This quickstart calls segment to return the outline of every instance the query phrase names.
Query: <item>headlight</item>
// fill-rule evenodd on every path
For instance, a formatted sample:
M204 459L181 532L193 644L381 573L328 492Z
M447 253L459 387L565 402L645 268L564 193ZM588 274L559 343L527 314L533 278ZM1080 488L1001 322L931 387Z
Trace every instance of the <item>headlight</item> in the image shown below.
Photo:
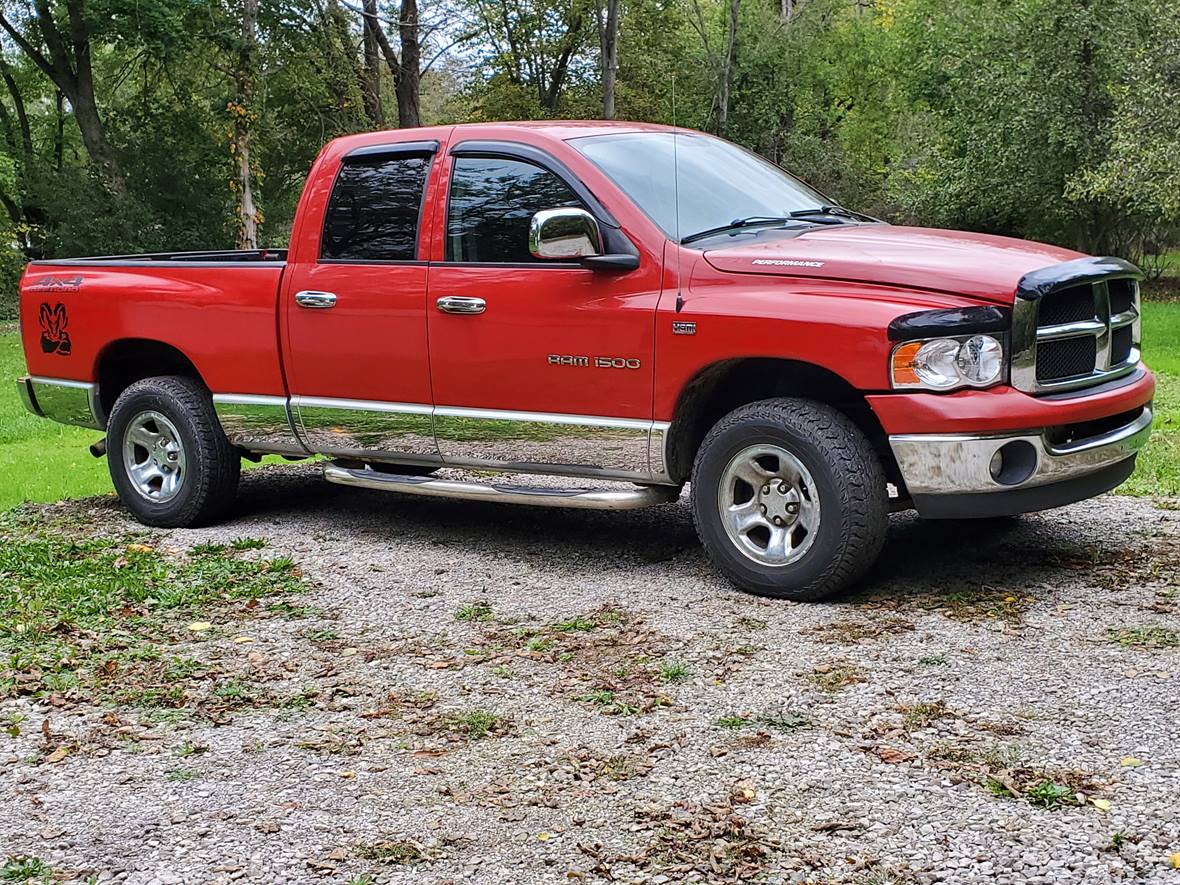
M999 382L1004 375L1005 359L1003 343L999 338L983 333L968 336L948 337L902 343L894 349L891 364L891 380L894 388L921 388L943 391L965 386L974 387L987 387Z

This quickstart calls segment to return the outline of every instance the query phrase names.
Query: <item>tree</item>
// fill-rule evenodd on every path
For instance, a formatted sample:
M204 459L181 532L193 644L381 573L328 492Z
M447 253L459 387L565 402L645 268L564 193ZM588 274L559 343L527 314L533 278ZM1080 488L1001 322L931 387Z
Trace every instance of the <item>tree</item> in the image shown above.
M511 116L553 116L558 114L562 99L569 86L575 63L580 68L585 59L583 52L589 42L591 17L586 0L468 0L473 29L484 43L478 60L488 76L484 87L494 91L496 116L503 116L499 109L512 108Z
M363 0L362 15L364 71L364 81L363 86L366 111L373 124L380 128L385 125L385 121L381 90L381 59L378 32L380 25L376 0Z
M67 0L61 12L67 23L65 31L59 28L57 15L49 0L34 0L33 14L22 30L0 11L0 25L22 51L61 91L69 102L88 154L111 190L120 196L126 192L125 181L106 134L96 98L92 60L92 18L86 13L85 0Z
M236 248L252 250L258 248L258 229L262 216L255 202L254 191L255 168L252 156L252 129L257 117L254 107L257 74L259 0L240 0L240 33L233 72L234 97L227 106L232 119L229 147L234 161L234 177L231 183L231 189L235 196Z
M719 52L714 50L709 24L700 0L692 0L694 26L700 39L706 58L714 72L715 81L712 114L716 121L716 132L725 135L729 125L731 83L735 62L740 6L740 0L728 0L726 7L726 17L724 49Z
M619 0L606 0L604 9L601 4L596 5L595 10L598 28L600 47L600 70L603 99L603 118L608 120L615 119L615 97L618 62Z

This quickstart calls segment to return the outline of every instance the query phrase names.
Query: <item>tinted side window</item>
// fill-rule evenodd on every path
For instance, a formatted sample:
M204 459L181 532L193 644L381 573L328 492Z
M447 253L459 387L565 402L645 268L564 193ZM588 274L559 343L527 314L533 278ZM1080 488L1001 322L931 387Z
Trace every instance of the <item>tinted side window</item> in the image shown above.
M321 258L348 260L413 260L417 258L416 249L420 209L430 165L430 156L396 156L357 162L346 162L339 173L329 203L324 225Z
M577 197L559 177L541 167L518 160L491 158L457 158L453 170L448 209L447 232L447 261L517 263L535 261L528 249L528 233L532 215L543 209L582 205Z

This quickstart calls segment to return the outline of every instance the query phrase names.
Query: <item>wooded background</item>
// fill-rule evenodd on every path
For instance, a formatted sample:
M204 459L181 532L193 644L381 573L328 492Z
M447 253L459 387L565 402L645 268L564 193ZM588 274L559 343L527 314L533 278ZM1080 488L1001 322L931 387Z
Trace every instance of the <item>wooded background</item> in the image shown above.
M284 245L304 177L323 142L342 133L457 121L604 117L669 122L719 133L768 156L848 206L892 220L1024 236L1143 262L1150 273L1180 227L1180 4L1170 0L407 0L0 0L0 227L0 309L11 312L16 280L26 259L121 252Z

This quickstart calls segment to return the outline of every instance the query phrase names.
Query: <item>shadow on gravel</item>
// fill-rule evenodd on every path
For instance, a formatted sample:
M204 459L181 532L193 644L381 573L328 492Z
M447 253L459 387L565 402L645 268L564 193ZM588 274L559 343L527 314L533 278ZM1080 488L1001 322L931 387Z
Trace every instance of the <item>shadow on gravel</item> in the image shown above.
M411 497L373 491L348 489L325 482L313 466L256 470L245 474L236 518L324 522L341 534L355 531L369 540L420 535L432 544L452 546L461 551L497 551L547 556L568 556L585 564L600 558L603 567L617 568L621 563L680 561L699 567L704 562L685 501L640 511L608 512L566 510ZM908 513L892 517L884 553L871 574L843 600L852 604L897 604L921 600L925 603L991 594L1025 593L1043 583L1062 580L1064 574L1080 582L1108 555L1101 545L1101 527L1050 515L1019 518L955 522L923 521Z
M608 557L613 563L623 558L651 563L686 556L701 556L689 509L683 502L643 510L614 512L554 509L451 499L422 498L340 486L325 482L313 468L282 468L245 474L234 518L330 519L332 528L346 533L350 525L368 537L424 534L436 543L451 544L466 550L511 549L556 549L583 557Z

